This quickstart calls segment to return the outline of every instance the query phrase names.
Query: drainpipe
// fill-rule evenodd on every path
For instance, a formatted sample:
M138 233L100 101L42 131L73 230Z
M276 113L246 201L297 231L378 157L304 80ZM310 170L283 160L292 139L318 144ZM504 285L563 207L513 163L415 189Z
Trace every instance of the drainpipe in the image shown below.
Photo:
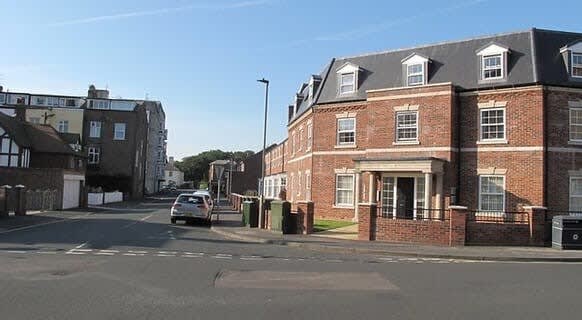
M549 156L548 149L548 117L547 96L546 87L542 85L542 93L543 95L542 100L543 106L542 104L543 112L543 137L544 141L543 143L544 147L543 162L544 170L543 177L544 181L543 186L543 206L548 208L548 179L549 175L548 168L548 160Z
M460 100L458 95L455 89L455 96L454 94L455 101L454 105L456 110L456 124L457 154L457 163L456 196L455 203L452 204L458 205L460 202L461 190L460 186L461 178L461 130L462 127L461 122L461 115Z

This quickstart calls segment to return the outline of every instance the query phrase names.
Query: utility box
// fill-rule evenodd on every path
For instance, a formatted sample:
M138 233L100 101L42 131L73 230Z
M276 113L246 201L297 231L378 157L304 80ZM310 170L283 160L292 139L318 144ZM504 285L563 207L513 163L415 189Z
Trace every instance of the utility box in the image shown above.
M290 213L291 209L291 204L286 201L271 201L271 209L270 222L272 231L277 231L282 232L285 228L284 223L285 217Z
M554 216L552 222L552 247L559 249L571 249L582 250L582 216Z
M250 226L252 228L257 228L258 226L258 206L256 202L254 201L244 201L243 204L243 221L246 226Z

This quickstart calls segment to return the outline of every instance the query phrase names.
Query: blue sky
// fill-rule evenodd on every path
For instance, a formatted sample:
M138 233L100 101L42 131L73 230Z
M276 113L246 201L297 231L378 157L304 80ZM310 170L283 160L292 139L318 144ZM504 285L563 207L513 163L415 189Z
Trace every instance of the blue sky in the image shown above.
M318 73L331 58L529 28L533 27L582 32L579 12L582 7L579 1L544 2L491 0L397 1L363 0L355 1L331 0L169 0L31 1L27 0L11 1L0 0L1 15L0 84L13 91L50 92L75 95L84 95L89 84L109 88L113 97L143 99L147 94L151 99L162 100L166 113L169 132L168 153L179 158L210 149L237 150L259 150L262 145L262 129L264 88L255 80L264 77L272 81L268 128L268 143L277 142L286 137L286 111L297 88L313 73Z

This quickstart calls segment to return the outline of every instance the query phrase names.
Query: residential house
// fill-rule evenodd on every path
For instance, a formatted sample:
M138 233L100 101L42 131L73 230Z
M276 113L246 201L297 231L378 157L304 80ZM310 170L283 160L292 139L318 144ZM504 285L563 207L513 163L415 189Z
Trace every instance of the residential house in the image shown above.
M377 203L379 216L390 219L422 219L445 218L445 209L452 205L465 205L473 218L485 215L506 219L514 212L522 212L527 206L543 206L554 211L582 211L582 50L582 34L538 29L523 31L334 59L324 69L299 88L293 105L289 107L288 146L286 153L287 197L295 208L299 201L314 201L316 217L357 221L359 203Z
M14 116L35 124L47 124L64 134L76 134L81 138L75 149L83 145L88 159L87 182L89 186L122 191L132 198L138 198L146 194L158 192L163 180L167 143L167 132L165 128L165 114L160 102L126 99L110 99L108 90L98 89L91 85L86 96L70 96L5 92L0 89L0 111L7 115Z
M165 186L180 186L185 183L184 182L184 173L180 169L176 167L174 157L169 157L169 160L164 170L164 180Z
M70 141L65 141L72 136L64 138L55 129L48 125L33 124L25 122L0 112L0 185L23 185L28 189L55 190L58 194L56 208L65 209L80 207L82 200L81 193L84 187L85 175L85 156L78 150L74 150L70 145Z

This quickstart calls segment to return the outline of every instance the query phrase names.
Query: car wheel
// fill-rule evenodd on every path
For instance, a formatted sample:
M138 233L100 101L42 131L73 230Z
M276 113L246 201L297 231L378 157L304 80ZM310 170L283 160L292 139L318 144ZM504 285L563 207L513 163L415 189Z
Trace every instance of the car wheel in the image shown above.
M171 218L171 224L175 224L176 223L176 219L175 218Z

